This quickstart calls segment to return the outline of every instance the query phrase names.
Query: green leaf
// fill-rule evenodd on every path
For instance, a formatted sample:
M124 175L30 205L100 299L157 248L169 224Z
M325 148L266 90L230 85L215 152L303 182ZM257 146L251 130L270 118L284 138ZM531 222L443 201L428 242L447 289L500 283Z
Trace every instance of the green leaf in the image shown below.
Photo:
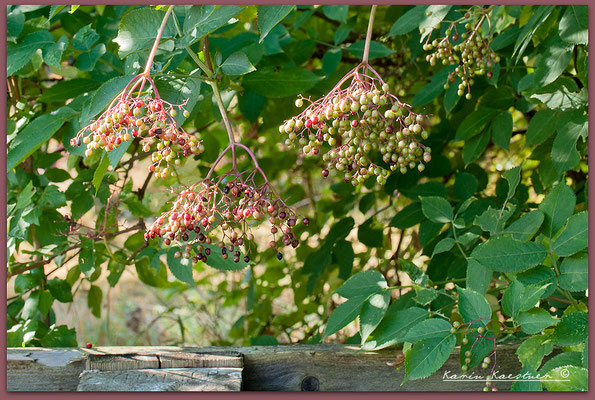
M420 107L425 105L429 103L434 99L440 95L441 95L444 90L444 85L446 81L449 74L454 71L455 67L451 65L445 67L435 74L430 78L430 82L427 84L416 93L412 101L411 105L414 107Z
M467 140L481 133L486 126L499 114L499 110L488 108L479 108L467 116L460 124L455 134L455 141L460 141Z
M521 370L515 381L512 383L511 390L514 391L521 391L525 392L532 391L537 391L541 392L543 389L541 382L538 380L531 380L523 379L524 376L537 376L537 372L529 365L525 365Z
M167 265L169 269L176 278L181 281L189 284L193 286L195 285L192 274L192 260L183 257L177 258L174 257L175 252L179 251L179 248L171 247L167 252ZM208 258L214 257L212 258L219 257L218 254Z
M412 307L405 309L397 309L398 303L393 303L389 308L386 315L377 328L373 331L373 339L367 341L361 348L365 350L380 349L402 342L405 335L411 328L428 317L428 311L418 307Z
M409 276L413 283L419 285L428 286L429 278L422 269L420 269L417 265L410 261L399 257L398 262L399 269L404 272Z
M502 210L495 209L490 206L488 209L479 216L475 218L475 224L479 226L482 230L490 232L491 235L495 236L501 233L505 223L511 216L515 209L515 207L510 207L506 209Z
M528 334L536 334L544 330L544 329L557 323L558 320L552 317L549 311L537 307L528 311L524 311L519 313L518 317L518 321L521 327L522 331Z
M491 127L491 132L492 142L499 147L503 149L508 149L512 135L513 126L513 122L512 115L510 111L506 111L497 115L492 122Z
M588 289L588 257L587 252L570 257L564 258L560 266L559 284L561 288L573 292L581 292Z
M537 111L531 119L526 134L526 145L538 145L546 141L554 132L556 128L556 122L559 117L559 113L557 111L547 108Z
M544 356L552 352L553 348L553 345L550 339L550 334L546 334L542 335L537 335L531 336L520 344L516 352L519 359L523 366L527 365L536 370L540 366Z
M257 70L250 62L247 56L242 52L237 52L232 54L225 60L221 66L222 69L225 74L234 76L243 75L251 72Z
M354 219L351 217L345 217L335 223L330 229L325 239L325 242L330 244L346 238L351 231L354 227L355 223Z
M108 80L104 83L95 91L87 104L83 108L79 117L80 125L85 126L89 124L94 117L107 107L114 97L118 94L125 88L132 78L132 76L120 76Z
M94 197L91 190L84 190L72 200L71 206L72 220L78 220L88 211L93 207L95 202Z
M487 268L472 258L467 260L466 281L466 288L474 291L480 294L484 294L486 293L492 278L493 272L492 270Z
M523 26L514 46L512 57L516 56L515 64L519 60L527 46L531 41L533 35L542 23L546 21L547 18L554 8L554 5L541 5L532 14L528 22Z
M102 292L99 287L95 285L91 285L88 294L87 298L88 302L88 306L91 311L93 315L100 319L101 313Z
M372 294L363 304L359 318L360 322L360 327L361 343L363 344L374 330L379 324L383 318L388 308L391 296L390 290L382 291L384 292Z
M69 41L66 35L62 35L54 45L44 47L43 52L42 51L44 62L47 64L54 67L59 67L63 53L68 46Z
M370 295L358 295L341 304L333 311L328 320L326 326L323 337L323 339L335 333L346 326L356 318L360 313L363 304Z
M535 66L535 74L533 80L533 85L536 87L542 87L556 80L566 68L572 58L573 51L572 50L573 46L571 46L556 37L544 44L546 47L544 51L540 54Z
M79 70L84 71L90 71L94 69L97 61L101 57L106 53L106 47L104 43L100 43L94 47L94 48L87 52L82 53L77 59L75 65Z
M325 16L326 16L330 19L341 22L346 22L348 13L349 5L323 5L322 10Z
M94 240L87 240L82 242L81 251L79 254L79 266L81 271L85 276L88 280L91 277L95 269L95 255Z
M422 209L421 203L417 202L414 202L404 208L395 215L392 219L389 224L390 227L395 227L399 229L404 229L409 228L418 224L424 219L424 215Z
M155 40L161 24L165 15L165 11L157 10L150 7L135 9L125 14L122 18L119 25L118 34L112 41L119 45L118 53L121 59L129 55L136 52L144 52L151 48ZM176 30L174 25L173 18L169 18L163 31L161 40L171 38L176 35Z
M489 143L491 131L488 129L481 134L473 137L466 141L465 145L462 152L462 158L466 165L470 164L477 160L483 153L486 149Z
M556 255L565 257L570 256L584 249L588 246L588 211L584 211L573 215L569 218L566 224L558 236L554 240L552 244L552 249Z
M64 5L51 5L50 10L49 16L49 20L50 20L56 15L65 7L67 7Z
M47 208L55 209L60 207L66 204L66 198L64 193L59 191L58 187L54 185L48 185L44 190L40 199L39 198L39 203L42 207Z
M415 5L405 13L392 25L390 30L388 36L401 35L408 33L419 27L420 24L426 16L427 5Z
M256 71L246 75L241 82L244 88L249 89L264 96L272 98L276 98L292 96L302 93L310 89L320 81L322 77L316 75L309 70L297 67L284 66L279 69L270 66L261 68Z
M464 321L468 323L473 322L469 327L475 327L486 326L491 318L492 313L491 308L485 297L479 293L469 289L465 289L457 286L457 291L459 295L459 311Z
M547 254L545 247L542 244L533 242L523 242L516 240L510 235L503 235L488 240L474 249L471 256L485 266L499 272L519 272L524 271L542 262L545 258Z
M211 253L212 255L207 258L206 264L213 268L224 271L236 271L241 270L247 267L249 263L244 262L243 257L240 257L239 263L235 263L231 257L230 257L225 260L221 257L221 250L218 246L212 245L203 244L203 247L207 247L211 248Z
M46 30L40 30L27 35L20 44L15 44L8 42L7 47L7 76L13 75L30 61L34 54L37 50L46 46L55 44L52 35Z
M477 191L478 187L478 180L473 174L465 172L458 172L455 178L455 182L453 186L453 192L456 198L461 200L465 200L469 198Z
M271 30L292 11L295 5L257 5L257 14L258 28L260 35L259 43L261 43Z
M421 322L408 330L407 334L403 338L404 342L414 343L423 340L437 338L442 338L450 334L450 330L452 329L452 325L448 321L441 318L431 318Z
M588 44L588 5L567 5L558 27L560 37L565 41L572 44Z
M74 327L70 329L65 325L55 326L55 324L48 333L42 338L41 338L40 342L43 347L77 347L76 334Z
M430 221L438 223L447 223L453 221L454 216L453 211L449 202L443 198L438 196L429 196L427 197L421 197L421 204L423 213Z
M504 172L501 176L508 181L508 193L506 199L507 200L511 199L514 195L517 187L520 181L521 175L521 167L517 166Z
M548 375L540 379L542 383L548 391L556 392L561 391L588 391L588 369L570 365L566 366L562 366L549 371Z
M351 242L340 240L334 244L332 252L337 264L339 265L340 272L339 273L339 278L345 280L349 278L351 274L353 268L354 258L354 253L353 248Z
M437 236L439 235L441 230L444 225L443 223L436 223L429 220L424 220L420 225L418 235L419 243L422 248L424 247Z
M92 183L95 190L95 195L97 193L109 166L109 158L107 157L107 153L104 152L100 162L96 168L93 177Z
M93 45L98 41L100 37L95 30L91 28L91 24L89 24L80 29L72 38L72 44L73 48L83 51L87 51L91 49Z
M54 278L47 282L47 287L50 292L55 299L61 302L66 303L73 301L72 290L71 285L66 281L58 278Z
M452 5L431 5L427 7L427 8L419 24L420 34L421 32L420 44L426 36L430 34L430 30L436 27L444 18L448 13L452 7Z
M447 335L419 341L405 354L405 376L401 385L407 381L425 378L437 371L448 359L454 349L456 342L456 337L449 332Z
M369 247L382 247L384 237L382 228L375 228L372 226L377 226L373 218L373 216L358 227L358 240L365 245Z
M377 58L385 57L395 53L395 50L391 49L383 44L372 40L370 43L369 54L369 60ZM347 52L348 51L356 57L360 58L364 56L363 55L365 45L365 41L357 41L346 47Z
M18 37L21 33L24 27L25 19L25 15L20 9L16 8L7 13L7 33L9 37Z
M35 119L24 127L23 129L12 142L7 154L7 170L11 170L26 158L32 154L45 142L50 139L53 135L63 124L74 116L77 113L69 107L65 106L48 114L45 114Z
M44 316L47 316L51 309L52 303L53 305L54 298L50 292L46 290L42 290L40 293L39 300L39 309L40 313Z
M588 116L580 110L575 110L563 114L558 123L556 136L553 143L551 157L557 171L561 173L577 167L580 161L580 156L576 148L576 143L579 137L585 138L588 133Z
M128 208L132 215L142 218L152 217L154 213L138 200L138 198L134 193L124 200L124 203Z
M504 231L504 233L512 235L513 239L520 241L527 241L532 238L543 223L544 219L544 214L539 210L534 210L525 214L507 227Z
M179 45L185 46L192 44L227 24L229 20L241 12L244 8L233 5L221 5L216 10L214 5L208 5L200 6L196 5L191 7L191 10L186 17L184 24L184 31L185 35L183 39L179 41Z
M552 336L552 343L559 346L571 346L584 342L588 335L588 314L585 312L574 312L563 316L563 317L556 327Z
M14 283L14 289L15 293L23 293L29 290L41 285L41 277L37 274L27 273L25 274L21 274L16 276Z
M340 63L342 56L340 49L331 49L326 51L322 59L322 69L326 76L332 75L337 69Z
M432 257L437 254L441 253L446 252L452 249L455 244L455 240L452 238L445 238L441 240L435 245L435 246L433 250Z
M365 295L367 297L373 294L381 292L388 287L388 285L383 275L378 270L369 270L365 271L361 271L354 275L346 281L334 292L346 298L350 298Z
M548 193L539 206L539 210L543 212L545 217L545 222L543 226L543 231L547 236L551 238L562 228L570 216L573 214L576 203L576 197L572 189L565 185L562 181Z
M556 368L560 366L573 365L581 365L581 352L564 352L559 354L558 354L551 358L540 368L539 373L543 375Z

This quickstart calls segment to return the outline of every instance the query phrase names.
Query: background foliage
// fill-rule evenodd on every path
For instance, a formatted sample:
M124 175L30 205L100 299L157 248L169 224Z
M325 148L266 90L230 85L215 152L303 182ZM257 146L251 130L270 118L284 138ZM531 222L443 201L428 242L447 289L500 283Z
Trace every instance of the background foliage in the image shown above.
M362 56L370 6L176 6L173 11L184 31L180 38L169 20L151 72L164 99L176 104L188 98L186 131L200 134L207 151L178 167L178 177L157 181L147 175L148 157L136 143L107 157L97 154L87 159L68 140L94 118L137 72L141 72L165 10L143 6L7 6L8 59L8 286L12 290L7 309L9 346L75 346L85 342L68 323L65 304L84 298L95 330L110 329L110 311L130 304L110 302L109 294L123 276L150 287L161 306L155 318L143 328L146 333L160 318L171 322L166 336L173 344L196 343L213 345L340 342L359 343L369 350L405 343L406 380L426 377L436 371L462 339L462 331L450 333L451 322L471 323L470 344L481 322L497 343L516 342L524 371L559 373L562 366L574 366L571 383L544 382L546 390L586 389L587 353L587 101L588 39L586 6L518 5L497 6L491 11L492 48L502 58L491 79L476 77L471 100L457 97L455 84L443 89L450 66L427 64L420 38L441 19L455 20L465 12L455 6L433 6L431 19L426 6L378 6L369 61L399 96L417 111L432 115L428 128L433 158L424 172L393 173L382 188L372 179L355 188L336 177L321 178L318 158L306 158L284 147L278 125L297 112L293 104L296 94L321 98ZM247 268L229 273L227 263L184 265L156 241L144 243L143 230L174 196L166 189L192 183L203 177L227 140L211 90L183 46L189 45L198 53L206 35L221 91L241 142L252 148L281 195L310 218L310 225L296 230L303 243L280 263L265 245ZM478 341L469 366L474 367L493 350L490 340ZM127 323L122 344L143 344L147 341ZM541 390L541 382L516 382L517 390Z

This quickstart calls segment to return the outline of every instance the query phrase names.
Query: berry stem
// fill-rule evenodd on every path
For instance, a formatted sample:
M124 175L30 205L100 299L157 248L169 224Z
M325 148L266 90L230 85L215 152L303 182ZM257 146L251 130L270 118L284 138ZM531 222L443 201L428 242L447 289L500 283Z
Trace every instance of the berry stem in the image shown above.
M370 46L373 27L374 18L377 5L372 5L366 37L364 51L362 60L362 64L367 64L368 62L369 52Z
M173 10L174 5L169 6L159 29L157 33L157 36L150 53L147 62L145 69L143 73L145 76L149 76L149 74L153 61L155 55L162 35L165 29L166 24L169 17Z

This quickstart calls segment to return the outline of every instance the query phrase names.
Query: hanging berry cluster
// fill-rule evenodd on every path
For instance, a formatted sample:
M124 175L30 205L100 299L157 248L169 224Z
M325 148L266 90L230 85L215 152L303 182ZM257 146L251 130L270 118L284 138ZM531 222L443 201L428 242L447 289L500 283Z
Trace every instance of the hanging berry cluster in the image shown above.
M215 180L210 177L212 170L207 177L179 193L170 210L162 214L147 230L145 234L146 240L161 237L166 245L179 245L183 251L175 252L175 257L192 258L192 262L206 261L213 251L218 251L223 259L231 258L236 264L242 257L244 262L249 262L254 236L251 229L269 220L271 237L268 246L277 250L277 258L282 261L281 244L295 248L300 244L292 229L299 223L309 225L309 220L303 217L294 209L285 204L268 181L253 157L256 167L238 173L235 164L231 172L218 176ZM264 179L264 183L258 185L254 182L259 172ZM249 151L245 146L234 142L229 147L241 147Z
M148 152L153 148L152 163L148 169L158 177L165 178L171 174L175 174L170 167L172 163L177 166L182 162L179 158L201 153L205 150L198 138L187 133L174 119L180 111L185 117L189 117L189 112L183 108L185 104L175 105L161 99L152 79L147 74L140 74L131 80L127 87L115 98L104 113L96 120L79 131L76 137L70 140L72 146L86 145L85 156L90 157L94 150L101 149L110 152L134 138L140 138L143 151ZM148 81L152 94L143 92L143 88Z
M490 32L486 35L482 26L486 20L491 29L489 18L490 8L484 8L480 6L473 6L466 12L462 18L453 22L445 32L446 36L431 40L431 32L423 47L424 51L435 50L432 54L426 55L426 59L433 67L439 60L444 65L457 65L454 71L449 74L444 87L448 89L451 83L456 83L457 77L461 79L457 93L460 97L467 92L465 96L468 100L472 98L470 91L471 87L474 83L474 77L484 75L489 79L493 76L492 70L496 64L500 62L500 58L490 47L491 37ZM459 34L458 27L463 24L465 31Z
M296 100L296 107L302 107L305 102L311 102L302 113L287 120L278 128L280 132L289 135L285 143L290 147L301 146L303 153L317 155L324 151L323 160L325 167L321 173L326 178L332 168L343 174L345 182L350 182L355 186L372 176L376 176L377 182L384 185L389 174L389 170L404 173L413 168L423 171L425 167L424 162L429 162L431 158L431 149L420 143L420 138L426 139L429 135L421 124L424 119L423 115L414 113L408 104L403 103L394 95L389 92L389 85L385 83L376 71L365 62L359 65L350 72L324 97L315 101L311 101L301 96ZM384 165L374 161L373 152L379 152ZM347 88L340 88L351 77L351 82Z

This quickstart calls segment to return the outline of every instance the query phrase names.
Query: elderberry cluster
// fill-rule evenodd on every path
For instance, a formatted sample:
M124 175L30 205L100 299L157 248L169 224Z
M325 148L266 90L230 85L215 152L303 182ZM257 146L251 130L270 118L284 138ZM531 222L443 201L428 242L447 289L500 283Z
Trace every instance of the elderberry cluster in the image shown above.
M444 65L457 65L454 71L449 74L444 88L448 89L451 83L455 83L458 76L461 80L458 86L457 94L461 96L466 93L466 98L471 99L470 89L474 82L474 77L484 75L489 79L493 76L492 68L500 61L500 57L490 48L491 36L488 32L486 36L482 27L483 22L488 18L489 11L481 7L472 7L461 20L453 22L445 32L446 36L430 41L431 34L423 47L424 51L435 50L432 54L426 55L426 59L433 67L439 60ZM465 31L460 35L457 31L457 26L464 24Z
M291 149L300 145L304 154L318 155L322 150L325 167L322 172L323 177L329 176L329 170L334 169L343 175L345 182L351 182L355 187L371 176L376 176L378 184L385 184L390 170L404 173L413 168L423 171L425 167L424 162L429 162L431 158L431 149L420 143L420 138L426 139L429 135L421 124L424 119L423 115L414 113L407 104L400 102L398 98L389 92L389 87L369 65L362 64L346 75L332 91L324 97L313 102L300 114L284 122L279 128L280 132L289 135L285 142ZM305 101L311 101L301 96L296 101L296 107L302 107ZM353 76L352 81L346 89L341 89L342 83ZM385 165L377 161L373 153L379 154Z
M256 187L251 179L244 180L237 174L234 181L227 181L223 176L216 180L207 178L179 193L170 210L162 214L146 231L145 240L161 237L166 245L180 245L182 250L175 253L176 258L184 257L195 262L206 261L213 251L218 251L223 259L231 257L236 264L243 257L243 262L250 262L250 245L254 238L251 228L259 225L267 219L271 225L269 247L277 250L277 258L282 261L283 255L279 250L281 244L295 248L300 244L292 229L300 222L307 226L310 220L299 216L297 212L282 201L268 182Z
M127 142L137 137L142 138L142 151L149 152L153 147L152 160L153 164L148 169L158 177L163 178L175 173L169 168L172 163L177 166L181 164L180 158L202 153L204 148L197 138L187 133L175 122L174 118L180 110L187 118L190 113L182 107L185 105L173 105L159 98L148 97L142 98L134 98L124 91L97 120L82 129L69 143L73 146L87 145L85 156L90 157L94 150L101 149L110 152L119 147L123 142Z

